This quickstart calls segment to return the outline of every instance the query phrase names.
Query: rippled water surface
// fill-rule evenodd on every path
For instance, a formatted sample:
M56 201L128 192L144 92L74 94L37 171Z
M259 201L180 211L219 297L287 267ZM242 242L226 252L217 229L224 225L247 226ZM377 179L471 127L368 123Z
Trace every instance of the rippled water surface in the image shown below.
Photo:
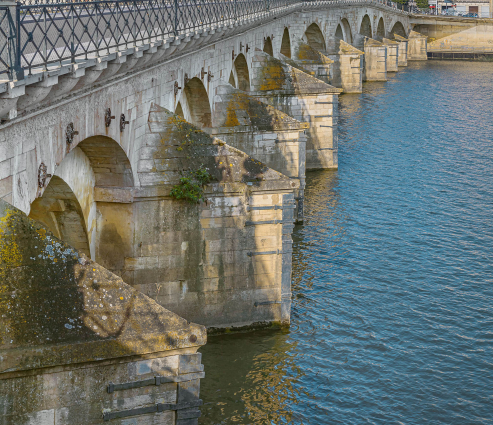
M207 376L202 382L202 424L238 423L256 424L493 424L493 63L454 62L413 63L386 83L364 84L364 94L341 96L340 121L339 170L308 173L307 179L305 223L294 230L292 327L286 331L256 332L211 338L202 351Z

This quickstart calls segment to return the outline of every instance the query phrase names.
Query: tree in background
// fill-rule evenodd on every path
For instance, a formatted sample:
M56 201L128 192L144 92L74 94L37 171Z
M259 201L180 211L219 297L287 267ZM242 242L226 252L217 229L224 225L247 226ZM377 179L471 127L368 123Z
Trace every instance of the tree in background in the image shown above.
M416 0L417 6L418 8L423 9L429 9L429 5L428 0Z

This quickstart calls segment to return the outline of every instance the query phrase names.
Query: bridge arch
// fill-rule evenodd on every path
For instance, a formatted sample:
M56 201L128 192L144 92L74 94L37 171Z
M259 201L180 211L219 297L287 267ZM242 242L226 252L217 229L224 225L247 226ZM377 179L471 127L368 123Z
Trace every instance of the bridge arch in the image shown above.
M236 74L237 88L244 91L250 91L250 78L248 66L247 61L244 55L241 52L236 58L234 62L234 67Z
M399 35L403 37L407 37L406 31L403 24L399 21L397 21L393 26L391 32L392 35L396 35L395 34Z
M344 35L344 41L345 41L350 44L354 43L353 42L353 39L351 29L351 27L347 19L346 18L342 18L340 22L341 28L342 26L342 31Z
M320 28L316 23L312 23L306 30L304 35L308 44L313 48L319 51L326 51L326 45L324 36Z
M280 53L289 58L291 58L291 48L290 35L287 27L285 27L284 30L281 43Z
M45 189L42 197L35 199L31 206L29 217L40 222L54 234L57 238L66 242L74 248L84 253L89 257L92 257L90 247L89 238L82 208L75 194L68 184L61 178L55 175L51 179L48 185Z
M132 216L131 190L134 186L134 176L130 161L122 147L113 139L106 136L99 135L86 138L68 153L56 169L54 175L48 182L40 197L36 198L31 204L29 216L42 223L60 239L84 253L103 266L119 275L123 271L125 258L131 256L132 248Z
M367 13L362 19L359 31L360 34L367 37L372 37L372 30L370 17L369 17Z
M378 22L376 34L376 38L380 40L381 41L385 36L385 28L383 16L382 18L381 16Z
M344 39L344 35L341 24L338 24L337 28L336 29L335 36L336 48L339 48L340 41L342 40L346 41Z
M208 95L204 85L200 79L196 77L194 77L187 82L185 86L179 103L182 109L182 117L199 128L211 127L211 110Z
M270 37L268 37L264 39L264 42L263 51L268 54L272 56L274 56L273 53L273 49L272 42Z

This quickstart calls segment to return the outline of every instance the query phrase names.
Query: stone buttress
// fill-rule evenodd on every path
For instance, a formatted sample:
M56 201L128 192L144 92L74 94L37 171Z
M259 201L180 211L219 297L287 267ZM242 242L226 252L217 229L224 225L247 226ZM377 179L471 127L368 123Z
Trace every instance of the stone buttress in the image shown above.
M399 44L399 49L398 54L399 52L398 61L398 66L407 66L408 52L408 40L405 38L397 34L394 34L395 42L396 40Z
M188 322L126 284L118 277L55 237L38 223L4 201L0 200L0 356L0 425L103 424L153 423L185 425L196 424L200 414L199 383L204 374L198 348L206 343L205 327Z
M386 38L382 38L382 43L387 46L387 72L397 72L398 70L399 47L399 43L395 41Z
M364 53L365 51L364 60L365 64L364 69L364 81L387 81L387 46L376 40L369 38L365 38L364 47Z
M299 189L294 193L297 200L297 207L295 211L295 220L300 223L303 219L303 192L305 185L306 139L305 131L310 125L305 122L300 122L286 114L252 97L228 84L225 84L217 87L214 99L213 128L206 131L265 164L269 167L291 178L299 181Z
M408 55L407 59L410 61L427 60L427 37L415 31L410 31L408 38Z
M189 320L203 324L211 328L224 328L289 323L291 270L291 235L294 224L294 193L299 190L300 183L268 167L263 163L200 130L180 117L154 104L150 110L144 145L140 152L139 171L141 186L134 195L134 256L125 260L125 280L165 307ZM176 199L170 196L171 190L179 186L181 179L198 170L206 171L213 180L204 187L204 200L199 203Z
M331 86L263 52L257 51L253 57L252 66L252 90L249 94L260 100L284 112L299 121L310 122L310 127L306 132L307 137L306 152L306 169L322 169L337 168L337 133L338 97L342 90Z
M278 56L281 60L298 69L328 84L332 84L333 74L334 60L330 58L325 54L315 49L300 39L293 41L293 55L291 59L281 54Z
M364 53L342 40L340 40L338 54L333 56L337 58L334 64L334 75L333 84L337 87L341 87L344 93L362 93L363 70L364 62Z

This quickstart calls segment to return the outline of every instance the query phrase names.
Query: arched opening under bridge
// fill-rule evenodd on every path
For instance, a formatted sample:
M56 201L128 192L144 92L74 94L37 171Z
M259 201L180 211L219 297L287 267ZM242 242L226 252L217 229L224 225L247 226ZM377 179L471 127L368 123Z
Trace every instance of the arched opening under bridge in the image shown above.
M305 31L305 37L308 44L313 48L319 51L326 51L326 45L324 37L322 32L319 27L316 23L312 23Z
M352 35L351 28L347 19L346 18L342 18L344 19L341 19L341 23L344 35L344 41L350 44L354 43L353 42L353 38Z
M236 88L236 84L233 72L232 70L230 74L229 80L228 82L234 87Z
M61 178L57 176L53 176L41 197L36 199L31 205L29 217L38 221L51 231L57 238L66 242L74 248L82 252L90 258L90 245L83 213L80 203L72 190L66 182Z
M407 37L407 35L405 29L403 25L400 21L397 21L394 25L391 31L391 34L394 35L396 34L403 37Z
M281 45L280 53L289 58L291 58L291 48L290 37L289 32L287 28L285 28L283 34Z
M270 37L267 37L264 41L263 51L268 54L272 56L273 56L273 51L272 42Z
M185 119L199 128L211 127L211 109L207 92L202 82L199 78L195 77L188 81L184 88L184 95L180 101L182 107L183 115Z
M372 38L372 32L371 23L370 19L368 15L365 15L362 20L359 33L364 36L371 38Z
M245 56L243 54L239 54L235 60L234 63L237 79L237 88L244 91L250 91L250 80L248 66Z
M381 41L385 36L385 30L384 21L382 17L381 17L378 23L377 30L376 38Z
M175 114L181 117L182 118L184 118L184 115L182 107L180 102L177 103L175 110Z

